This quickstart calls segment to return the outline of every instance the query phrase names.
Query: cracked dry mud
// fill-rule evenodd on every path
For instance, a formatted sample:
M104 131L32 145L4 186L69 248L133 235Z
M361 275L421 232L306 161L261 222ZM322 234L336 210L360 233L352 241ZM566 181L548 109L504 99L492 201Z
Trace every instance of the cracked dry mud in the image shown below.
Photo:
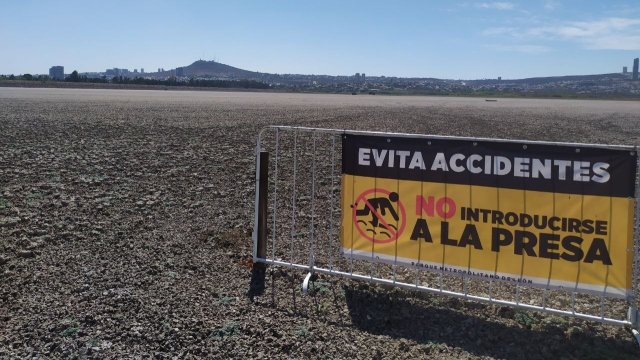
M253 93L1 88L0 97L0 358L332 358L343 359L442 358L636 358L640 352L629 330L574 319L481 304L322 276L311 296L299 292L304 273L274 268L267 272L265 293L248 299L255 168L254 149L258 131L267 124L275 124L417 133L640 145L640 102L499 99L491 103L472 98L398 97Z

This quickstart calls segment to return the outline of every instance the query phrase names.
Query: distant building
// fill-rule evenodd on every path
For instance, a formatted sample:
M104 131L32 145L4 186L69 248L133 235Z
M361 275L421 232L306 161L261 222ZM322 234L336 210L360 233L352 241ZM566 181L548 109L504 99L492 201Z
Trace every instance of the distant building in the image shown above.
M52 66L49 70L49 77L54 80L64 80L64 67L62 66Z
M140 72L144 74L145 72L143 67L142 69L141 67Z
M632 76L633 80L638 80L639 64L640 58L636 58L634 59L633 70L633 74Z
M175 76L179 77L183 77L186 76L184 67L177 67L175 70Z
M499 81L503 80L502 79L500 75L497 79Z
M361 77L362 82L365 82L366 78L366 76L364 72L363 74L362 72Z
M108 76L121 76L125 77L131 74L131 72L127 69L114 68L112 69L108 69L105 71L105 75Z
M623 66L623 70L622 72L623 74L627 74L628 72L628 68L627 66Z
M78 75L85 76L88 78L92 79L96 78L100 78L101 76L101 74L97 72L83 72L85 73L81 73Z

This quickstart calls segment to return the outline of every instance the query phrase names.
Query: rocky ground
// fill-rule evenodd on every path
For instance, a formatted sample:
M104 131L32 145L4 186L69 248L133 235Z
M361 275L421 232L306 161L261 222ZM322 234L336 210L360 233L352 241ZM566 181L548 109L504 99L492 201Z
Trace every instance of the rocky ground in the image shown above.
M264 125L276 124L456 135L640 145L640 102L539 100L502 100L485 103L483 99L310 95L246 93L1 88L0 101L0 358L342 358L346 359L439 358L636 358L640 351L629 329L429 295L322 276L309 295L301 295L302 272L269 268L263 294L250 297L254 177L254 147L257 134Z

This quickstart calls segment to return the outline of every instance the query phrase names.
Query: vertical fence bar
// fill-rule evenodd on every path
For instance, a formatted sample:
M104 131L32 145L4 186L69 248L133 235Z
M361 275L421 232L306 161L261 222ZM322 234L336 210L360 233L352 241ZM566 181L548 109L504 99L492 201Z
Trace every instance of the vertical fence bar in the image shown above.
M416 273L415 284L416 288L418 288L421 276L421 271L419 267L421 263L422 249L422 240L419 240L418 245L418 256L417 265L415 269ZM421 200L424 199L424 182L420 182L420 192ZM423 219L423 213L424 212L420 211L420 219Z
M316 132L312 132L312 169L311 198L310 197L311 205L310 232L311 242L311 247L309 257L309 267L312 272L315 265L316 238L315 229L315 208L316 186Z
M640 254L639 250L640 232L640 160L639 147L635 146L632 154L635 154L636 158L635 201L634 225L633 240L633 251L631 296L630 299L631 303L628 312L628 319L630 320L635 331L634 336L640 329L640 325L638 322L638 300L637 295L638 287L637 283L640 279L638 273L640 269L638 263Z
M290 264L293 264L294 260L294 242L296 235L296 210L297 212L296 203L296 180L297 174L297 139L298 131L295 129L294 134L293 174L292 200L291 236L290 249Z
M329 236L328 236L330 247L329 251L330 255L329 262L329 269L333 271L334 264L334 260L335 252L331 242L331 238L334 233L334 207L335 197L334 193L335 183L335 150L336 144L335 140L336 136L332 134L332 149L331 153L332 158L331 163L331 177L330 200L330 221Z
M274 192L273 201L273 210L272 239L272 259L275 259L275 254L277 235L276 227L277 213L277 200L278 178L278 169L279 147L279 128L276 128L276 137L275 152L274 175L274 185L273 194Z
M261 136L259 136L256 151L256 177L255 212L253 238L253 262L251 274L251 282L248 294L252 302L254 296L262 294L265 288L264 283L266 271L267 243L267 221L268 213L267 209L268 205L268 178L269 154L265 151L261 151L260 142L261 144Z
M259 154L259 176L257 180L258 184L258 217L257 222L258 226L257 231L256 257L260 259L265 259L267 252L267 221L268 213L267 209L268 205L268 177L269 157L269 153L265 151L261 151Z
M259 197L260 189L259 185L260 175L260 157L259 155L261 147L261 132L258 137L255 155L256 159L256 163L255 188L254 213L254 222L252 236L253 247L252 248L252 253L253 261L255 262L257 258L258 228L259 230Z

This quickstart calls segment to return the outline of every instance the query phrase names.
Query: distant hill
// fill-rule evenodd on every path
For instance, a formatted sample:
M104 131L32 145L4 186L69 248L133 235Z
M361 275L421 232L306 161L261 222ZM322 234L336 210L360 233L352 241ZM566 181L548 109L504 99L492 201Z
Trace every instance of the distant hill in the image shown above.
M209 77L222 79L226 78L233 79L249 79L257 77L260 73L245 70L228 65L212 61L198 60L187 66L179 67L180 68L160 72L146 73L147 76L163 78L170 76L176 75L176 70L183 68L185 76L194 77Z
M198 60L184 68L187 75L192 76L210 76L221 77L244 78L254 77L257 73L241 69L231 66L213 61Z
M481 84L484 83L512 83L536 85L565 81L601 81L622 80L626 80L630 79L630 75L618 73L611 73L607 74L577 75L556 76L527 78L519 79L504 79L500 81L496 79L466 80L471 83Z

